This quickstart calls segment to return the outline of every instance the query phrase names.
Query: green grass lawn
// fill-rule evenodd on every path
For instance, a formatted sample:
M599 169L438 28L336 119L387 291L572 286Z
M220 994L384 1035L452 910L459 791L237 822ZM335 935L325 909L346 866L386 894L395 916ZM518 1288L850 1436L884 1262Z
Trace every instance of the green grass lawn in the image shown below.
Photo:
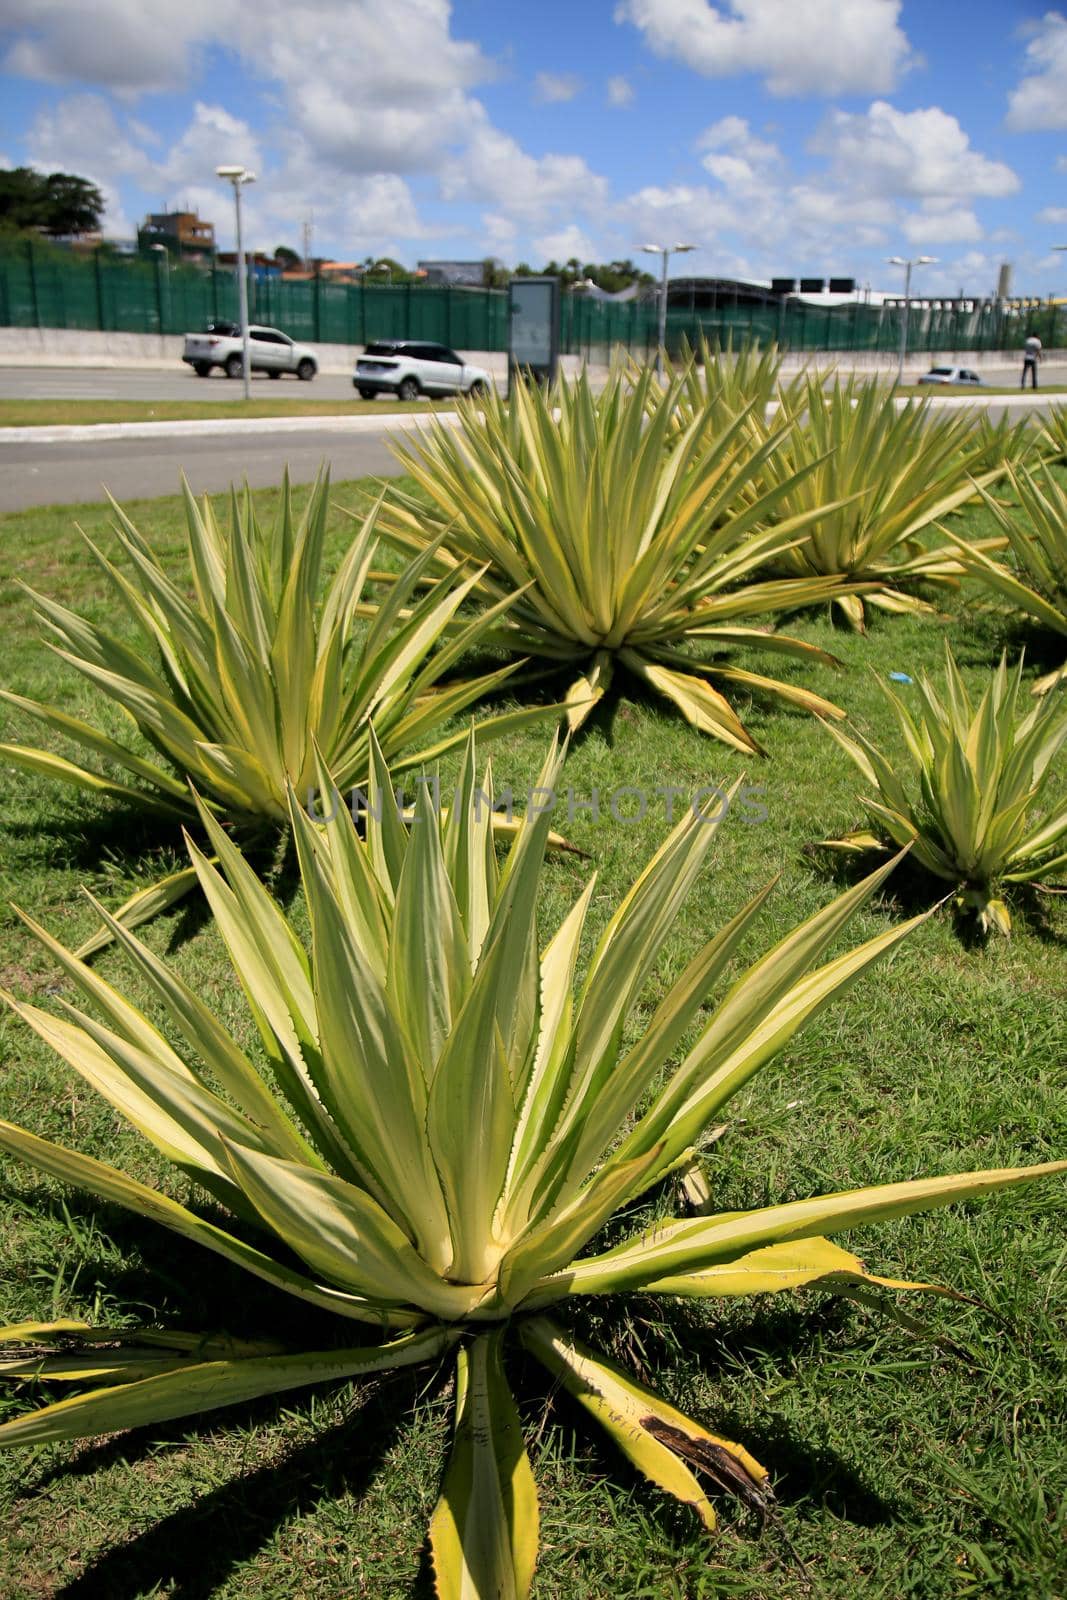
M721 1537L709 1544L688 1515L639 1482L534 1370L514 1369L543 1510L536 1600L708 1600L718 1596L842 1600L1055 1600L1067 1593L1064 1433L1067 1187L1060 1181L876 1228L846 1240L880 1274L950 1283L970 1299L896 1302L925 1332L823 1292L697 1307L639 1298L578 1312L576 1319L666 1396L747 1447L773 1471L781 1515L763 1530L725 1504ZM0 1595L5 1600L208 1600L412 1600L432 1593L423 1547L450 1425L447 1392L432 1372L314 1391L85 1443L0 1456ZM920 1174L1036 1162L1067 1151L1067 899L1022 903L1012 939L975 946L943 910L837 1002L731 1105L728 1128L707 1159L717 1206L728 1210ZM547 934L595 865L594 935L668 828L662 801L629 826L612 821L608 797L619 787L698 789L748 772L768 811L765 823L730 817L673 936L656 988L769 877L781 875L748 958L830 899L838 884L813 845L862 821L853 766L813 719L751 705L741 710L771 759L749 763L625 688L574 747L565 775L578 801L600 791L601 820L582 810L557 825L593 859L554 857L547 869L543 914ZM281 1336L306 1349L333 1336L330 1322L149 1225L5 1164L0 1172L0 1321L76 1317ZM182 859L174 832L0 766L0 985L47 1006L67 989L7 906L15 900L71 945L93 931L82 883L114 904ZM0 599L5 685L84 715L101 701L42 646L15 576L99 616L109 602L73 524L103 535L107 516L97 505L0 517ZM837 653L845 669L805 668L778 657L745 662L832 696L888 749L900 749L876 682L890 671L938 670L947 633L969 683L977 685L1005 642L1018 646L999 616L952 601L947 621L875 620L868 638L842 633L820 614L794 621L792 631ZM19 1023L0 1016L0 1115L169 1186L174 1174ZM145 934L253 1049L251 1028L213 928L191 899ZM904 872L847 932L855 944L941 893ZM547 736L528 732L494 751L495 781L521 792L535 779ZM130 506L135 522L177 566L183 517L178 499ZM151 1012L151 1004L113 952L97 967ZM24 737L33 730L0 708L0 737ZM371 486L338 484L335 500L359 505ZM0 1399L0 1415L15 1414L26 1398ZM283 862L278 892L292 893Z
M125 422L220 419L227 420L251 417L369 415L454 409L454 402L422 399L411 402L379 400L321 400L281 397L274 399L211 401L152 401L33 399L0 399L0 428Z
M1019 384L995 385L984 384L979 386L968 384L934 385L916 383L901 385L897 392L902 396L936 399L940 396L951 395L968 395L977 399L1020 393ZM1059 383L1042 384L1036 394L1042 395L1060 396L1067 392L1067 384ZM1026 393L1033 392L1028 387Z

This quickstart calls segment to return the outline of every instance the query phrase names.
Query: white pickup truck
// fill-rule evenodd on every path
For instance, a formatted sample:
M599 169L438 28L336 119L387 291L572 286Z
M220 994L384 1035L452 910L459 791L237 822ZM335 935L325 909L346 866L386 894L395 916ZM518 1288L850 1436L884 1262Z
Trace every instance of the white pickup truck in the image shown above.
M258 325L249 325L249 357L251 372L264 371L274 380L289 372L304 382L313 379L318 370L317 358L312 350L295 342L279 330ZM229 322L214 322L202 333L186 333L182 361L192 366L197 375L207 378L214 367L221 367L227 378L240 379L243 370L242 339L239 325Z

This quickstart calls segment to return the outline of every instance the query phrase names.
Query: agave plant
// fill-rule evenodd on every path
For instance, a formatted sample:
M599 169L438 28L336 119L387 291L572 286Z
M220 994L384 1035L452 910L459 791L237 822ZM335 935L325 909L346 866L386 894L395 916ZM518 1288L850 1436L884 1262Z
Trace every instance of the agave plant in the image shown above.
M412 442L393 444L394 451L422 491L422 500L390 489L382 509L382 527L406 554L432 554L435 570L446 574L470 560L486 568L475 591L494 604L517 588L524 592L494 635L505 646L574 669L570 722L577 727L606 690L616 664L674 703L692 725L742 751L759 748L716 685L757 691L824 716L841 716L840 710L813 692L722 661L683 652L687 642L715 652L752 648L825 663L833 658L800 640L752 627L746 619L831 597L843 588L843 578L818 576L751 583L753 569L790 549L819 515L818 506L765 525L798 485L793 474L745 499L786 434L783 427L755 447L749 434L750 406L714 435L701 414L678 432L673 421L685 379L677 377L661 388L647 369L631 381L618 369L598 395L584 376L550 395L519 385L507 405L492 393L476 406L460 403L456 430L434 422Z
M288 786L307 793L319 749L342 787L367 776L371 717L386 756L399 771L421 766L441 749L464 741L464 729L439 745L425 742L443 722L501 683L514 667L443 687L440 680L497 619L485 612L459 629L451 625L478 578L454 572L431 593L413 599L434 553L427 551L398 577L380 609L363 600L367 576L378 548L377 505L371 509L324 594L321 573L329 509L329 476L320 474L300 521L294 519L287 475L274 527L262 526L250 494L232 496L228 530L220 527L207 497L199 505L183 479L191 598L164 570L149 544L113 500L116 538L129 570L122 570L83 534L122 612L131 618L141 635L135 645L30 589L56 653L117 703L164 762L143 757L88 723L5 690L3 700L138 780L136 788L34 746L0 744L1 753L18 765L108 795L183 816L192 815L188 780L221 812L239 824L286 821ZM510 598L502 596L496 615L506 610Z
M1067 405L1061 404L1050 409L1046 417L1038 439L1037 449L1045 458L1054 462L1062 462L1067 460Z
M855 851L912 845L911 857L940 879L956 885L958 907L976 915L982 931L1010 932L1011 918L1002 893L1009 885L1046 883L1067 871L1067 798L1048 792L1054 759L1067 739L1067 702L1047 699L1019 714L1023 661L1010 673L1003 656L976 707L967 692L948 644L943 697L924 675L918 682L920 702L914 715L895 692L881 684L900 724L913 771L904 776L869 739L826 726L879 796L862 799L874 828L826 842L832 848ZM1033 814L1043 798L1047 802L1042 816Z
M151 547L114 500L115 534L128 566L120 568L86 538L117 602L139 631L135 643L29 589L56 654L112 699L153 749L147 757L104 731L58 708L0 689L2 700L90 752L101 765L80 765L49 749L27 744L0 744L0 753L20 767L172 816L191 817L190 780L218 814L253 834L288 820L287 787L307 795L321 751L341 786L364 783L368 772L370 722L396 772L417 767L466 738L464 727L442 736L442 724L503 683L516 667L509 664L474 678L443 681L465 653L478 645L512 602L504 593L466 622L456 616L479 579L454 567L442 583L417 594L434 554L428 549L404 568L380 606L363 598L379 542L376 505L368 512L332 580L324 586L321 575L329 512L329 476L319 475L302 517L295 519L287 473L273 527L260 523L250 493L231 495L229 527L221 528L207 499L198 505L184 480L189 594L165 572ZM172 904L196 884L188 868L135 895L121 913L132 926ZM486 738L550 713L522 709L482 721ZM101 934L81 948L84 954L107 941ZM134 784L109 775L108 766L124 770Z
M448 818L436 814L426 788L410 828L390 807L391 779L377 753L363 837L323 771L334 814L317 823L289 800L310 924L309 951L208 810L202 816L222 871L190 844L192 858L272 1065L266 1077L183 980L124 928L114 928L176 1042L40 928L30 925L99 1016L65 1005L63 1019L8 997L13 1009L178 1168L244 1224L213 1219L93 1158L0 1123L0 1148L55 1178L153 1219L275 1287L339 1317L337 1343L309 1351L143 1328L98 1329L65 1320L3 1330L6 1378L73 1384L78 1393L3 1423L0 1445L60 1440L158 1422L306 1385L455 1357L456 1439L429 1533L441 1600L527 1595L537 1553L537 1495L504 1365L507 1345L520 1343L599 1423L634 1465L713 1528L716 1516L697 1471L759 1508L770 1501L767 1471L741 1446L716 1436L577 1339L565 1320L568 1299L636 1292L704 1298L873 1281L859 1258L833 1243L830 1234L1067 1168L1067 1163L932 1178L657 1223L605 1251L595 1241L604 1224L685 1163L724 1104L798 1029L908 931L899 926L825 962L826 949L886 871L839 897L736 978L709 1015L700 1015L761 909L765 888L695 955L629 1048L623 1030L716 834L716 823L691 811L672 832L610 918L578 986L574 980L592 880L542 950L535 917L548 813L527 818L499 871L471 743ZM551 752L540 786L554 788L561 756ZM340 1331L355 1323L362 1337L345 1344Z
M1067 492L1046 465L1041 472L1009 469L1008 476L1024 518L985 492L984 499L1006 535L1016 563L1017 573L991 558L986 550L952 537L966 571L1008 600L1014 610L1030 616L1041 626L1067 638ZM1067 660L1062 667L1040 678L1033 686L1033 694L1044 694L1067 677ZM1026 583L1020 573L1031 579Z
M746 413L746 427L757 444L763 443L769 433L766 414L773 406L789 417L802 408L806 385L804 375L796 375L787 382L781 381L782 355L775 343L761 349L757 343L744 343L735 353L730 342L725 347L702 338L696 353L688 353L683 361L674 364L665 354L663 360L667 383L677 386L671 427L680 434L700 415L711 433L721 433L738 414ZM642 368L635 362L629 368L630 382L638 382Z
M934 416L927 400L899 405L893 390L854 378L836 381L828 388L815 378L808 380L802 421L793 429L773 462L779 474L793 484L779 505L789 518L808 512L808 538L769 560L770 569L784 576L839 578L843 591L832 598L852 628L864 629L866 603L891 613L932 613L934 608L912 591L917 582L955 586L961 571L954 547L928 548L922 537L936 522L974 496L973 473L980 482L992 482L1002 470L1000 462L988 467L989 441L975 433L970 415ZM846 580L868 585L863 592L849 592Z

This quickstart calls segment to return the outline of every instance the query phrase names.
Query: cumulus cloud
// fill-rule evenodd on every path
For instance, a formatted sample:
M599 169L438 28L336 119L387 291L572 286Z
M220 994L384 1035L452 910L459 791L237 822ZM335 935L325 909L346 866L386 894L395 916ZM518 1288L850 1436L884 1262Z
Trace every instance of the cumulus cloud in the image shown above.
M1067 207L1057 206L1047 206L1037 213L1037 221L1058 225L1067 225Z
M1016 131L1067 128L1067 19L1058 11L1049 11L1038 24L1033 25L1026 51L1026 70L1019 84L1009 95L1007 126Z
M93 0L92 6L69 0L4 0L2 24L12 38L2 64L7 72L53 83L82 82L126 92L177 88L184 82L195 60L198 45L215 38L224 38L238 21L238 0L184 0L177 6L170 0Z
M1008 195L1019 189L1019 179L1008 165L989 159L971 147L968 137L956 118L937 107L902 113L885 101L875 101L865 113L832 112L809 146L814 152L828 156L832 178L845 184L862 183L864 188L885 195L952 198Z
M655 54L679 60L709 78L751 73L761 76L772 95L833 95L890 91L913 60L910 44L898 24L901 0L754 0L727 0L727 4L713 5L706 0L618 0L614 20L635 24Z
M593 172L581 156L551 153L533 158L510 136L494 126L480 103L472 102L467 144L463 150L447 162L441 174L442 193L446 200L471 199L488 204L534 226L543 225L554 213L599 210L608 198L607 180Z
M781 151L774 143L760 139L752 134L747 120L731 114L719 120L704 131L697 140L697 151L703 151L702 166L727 189L743 194L765 189L769 181L774 182L782 160Z
M628 79L623 75L613 75L607 81L606 92L608 104L612 107L619 109L627 107L631 104L634 98L634 90Z
M570 101L578 95L582 87L582 80L575 74L540 71L536 75L534 81L534 98L539 103L560 103Z
M545 261L554 261L565 263L573 258L583 263L595 259L597 254L597 244L579 227L572 224L561 229L540 235L533 240L533 248L538 257Z
M920 246L978 242L983 238L984 232L974 211L968 207L948 206L934 206L908 214L903 220L903 231L910 242Z

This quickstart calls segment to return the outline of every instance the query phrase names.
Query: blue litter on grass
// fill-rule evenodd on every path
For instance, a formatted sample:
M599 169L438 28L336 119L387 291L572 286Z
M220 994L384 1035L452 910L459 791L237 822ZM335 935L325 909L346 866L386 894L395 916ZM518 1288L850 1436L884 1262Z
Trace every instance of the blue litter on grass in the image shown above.
M912 677L902 672L894 671L887 674L890 680L898 683L909 684L913 683Z

